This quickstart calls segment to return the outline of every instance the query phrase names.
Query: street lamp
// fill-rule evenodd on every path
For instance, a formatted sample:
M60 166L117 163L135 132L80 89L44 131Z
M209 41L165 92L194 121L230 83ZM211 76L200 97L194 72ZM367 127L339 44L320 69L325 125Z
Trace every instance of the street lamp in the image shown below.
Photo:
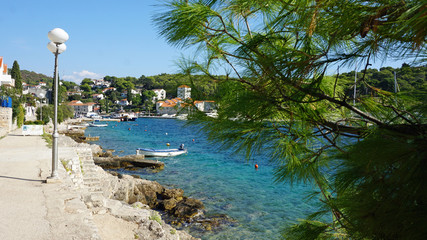
M43 105L43 100L45 96L43 93L40 93L39 95L41 99L41 105L40 103L41 108L40 106L41 117L40 120L43 121L42 109Z
M65 42L69 39L69 35L62 29L59 28L55 28L48 33L48 38L52 41L48 43L47 48L55 55L54 78L54 86L55 90L54 95L54 128L52 136L53 137L52 156L52 170L51 179L57 179L59 178L57 170L58 168L58 138L59 136L57 128L58 99L58 55L66 50Z

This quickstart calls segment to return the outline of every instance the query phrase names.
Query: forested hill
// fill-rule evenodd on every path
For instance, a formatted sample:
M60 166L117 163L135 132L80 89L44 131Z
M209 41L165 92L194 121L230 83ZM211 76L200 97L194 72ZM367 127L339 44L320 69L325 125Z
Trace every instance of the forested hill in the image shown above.
M427 90L426 72L427 66L411 67L407 64L403 64L401 68L384 67L379 69L367 69L365 75L365 82L372 86L386 91L393 92L395 91L394 71L396 73L396 80L398 85L399 91L409 91L425 89ZM341 73L339 76L339 82L342 83L348 94L353 95L352 91L354 86L355 76L354 71L346 73ZM366 86L362 80L363 79L364 71L362 71L357 73L357 94L369 94L370 90Z
M211 79L205 76L194 76L191 80L186 76L179 74L168 74L165 73L152 76L130 77L121 78L112 76L105 76L104 79L114 82L118 85L121 83L131 82L134 87L138 87L149 90L160 88L167 90L168 97L176 97L176 88L180 85L184 84L191 85L193 89L192 93L199 99L207 99L214 94L216 86L215 82ZM372 86L390 92L394 92L394 72L396 72L396 78L400 91L407 91L423 89L427 89L427 84L426 77L427 71L427 66L412 67L407 64L403 64L401 68L386 67L379 69L367 69L365 76L365 81ZM52 78L43 74L25 70L21 70L22 81L32 85L36 85L41 81L46 82L50 87ZM354 86L354 71L346 73L339 73L339 83L341 83L349 95L353 95L352 90ZM370 92L361 79L363 78L363 71L357 73L357 90L358 94L369 94Z
M39 82L44 82L48 83L52 81L52 77L47 76L43 74L34 72L34 71L23 70L19 71L21 72L22 81L30 85L38 85Z

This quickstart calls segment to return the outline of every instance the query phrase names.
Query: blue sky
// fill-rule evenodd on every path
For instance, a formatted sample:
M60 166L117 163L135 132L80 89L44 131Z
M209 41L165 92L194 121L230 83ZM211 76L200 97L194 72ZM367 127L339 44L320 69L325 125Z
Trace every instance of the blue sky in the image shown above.
M49 0L8 0L1 3L0 25L2 29L0 37L0 56L3 56L6 64L11 67L14 60L18 61L21 69L29 70L45 74L49 76L53 75L54 55L45 47L49 41L46 34L55 27L63 28L69 34L70 38L66 43L67 49L59 58L59 72L62 79L79 83L84 77L95 78L100 78L106 75L121 77L130 76L138 78L142 75L150 76L162 73L176 73L178 70L173 62L183 54L183 50L169 46L164 39L159 36L152 20L159 8L155 6L162 2L158 0L124 0L120 1L104 0L100 1L88 0L53 1ZM403 61L377 62L373 67L377 68L384 66L400 67Z

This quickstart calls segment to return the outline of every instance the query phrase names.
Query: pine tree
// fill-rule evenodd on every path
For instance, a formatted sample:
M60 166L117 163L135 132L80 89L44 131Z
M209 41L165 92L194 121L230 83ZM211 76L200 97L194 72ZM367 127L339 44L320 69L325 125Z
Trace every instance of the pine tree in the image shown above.
M421 239L427 235L427 194L423 187L426 183L427 159L426 91L417 92L417 97L410 92L394 94L372 86L365 76L361 76L357 83L375 93L375 97L368 95L347 97L339 77L326 77L327 71L338 66L363 65L365 71L373 60L386 56L403 59L426 54L426 5L420 0L409 1L391 0L387 1L335 0L284 1L270 0L205 0L168 0L163 6L166 10L155 18L160 33L170 44L180 47L195 47L198 51L193 59L183 59L180 65L186 74L205 74L218 82L216 101L219 107L217 120L195 113L193 121L209 134L209 139L246 154L248 158L258 152L269 153L272 162L276 164L275 176L278 181L311 182L319 188L317 193L324 210L314 213L305 220L283 232L283 237L289 239ZM227 73L227 78L221 79L210 73L220 68ZM332 222L319 222L326 213L333 216ZM422 65L426 59L420 59Z
M22 85L22 81L20 69L18 62L15 60L13 63L12 69L11 72L11 76L14 80L15 78L15 87L18 92L22 94L22 89L23 91Z

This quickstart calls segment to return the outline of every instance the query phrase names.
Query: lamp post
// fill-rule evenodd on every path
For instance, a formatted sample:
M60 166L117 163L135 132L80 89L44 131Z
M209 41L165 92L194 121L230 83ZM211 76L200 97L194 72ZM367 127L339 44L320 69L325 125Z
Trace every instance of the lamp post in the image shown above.
M45 96L43 93L40 93L39 95L41 99L40 109L41 115L41 116L40 120L43 121L42 109L43 105L43 100Z
M54 128L52 136L53 137L52 154L52 168L51 179L57 179L59 178L57 170L58 168L58 138L59 136L57 128L58 98L58 55L66 50L65 42L69 39L69 35L62 29L58 28L55 28L48 33L48 38L52 41L48 43L47 48L55 55L54 76L54 83L53 85L55 90L54 93Z

